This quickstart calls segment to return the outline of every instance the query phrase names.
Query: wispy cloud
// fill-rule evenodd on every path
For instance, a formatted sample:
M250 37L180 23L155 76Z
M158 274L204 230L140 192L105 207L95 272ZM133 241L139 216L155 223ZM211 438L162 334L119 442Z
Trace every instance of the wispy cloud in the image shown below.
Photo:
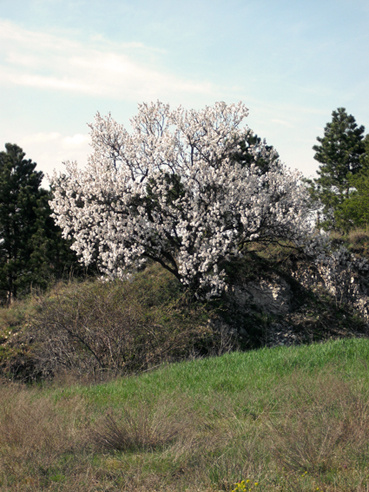
M171 73L157 68L160 61L161 52L140 43L115 44L102 38L81 42L63 36L29 31L10 22L0 20L0 84L4 85L9 84L34 88L73 92L90 95L137 101L154 98L172 99L176 94L196 96L214 94L214 98L220 92L213 84L182 79Z
M27 157L33 159L37 164L37 170L42 169L46 176L45 186L48 182L47 176L51 176L55 169L62 171L63 169L62 163L69 160L72 161L77 160L82 167L87 162L87 157L91 151L89 134L84 134L64 135L58 132L40 132L27 135L19 139L18 144L27 152Z
M293 128L294 126L291 122L279 119L277 119L273 118L275 119L271 119L272 122L277 124L278 125L284 126L289 128Z

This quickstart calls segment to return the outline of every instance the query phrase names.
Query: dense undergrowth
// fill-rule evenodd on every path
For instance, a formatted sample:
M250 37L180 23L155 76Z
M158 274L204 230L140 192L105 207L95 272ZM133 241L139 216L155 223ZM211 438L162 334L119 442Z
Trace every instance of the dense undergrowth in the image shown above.
M324 291L313 291L304 288L289 274L299 261L295 251L276 244L252 248L243 260L226 266L231 286L262 277L266 279L283 278L293 293L293 299L288 313L276 314L252 304L245 306L236 301L232 288L220 298L209 302L196 302L191 294L182 290L179 281L155 263L135 275L130 281L105 283L96 279L72 280L54 285L46 292L33 293L25 299L16 302L9 308L0 308L0 375L8 379L27 382L53 378L59 373L72 372L75 376L102 379L120 374L135 373L151 369L163 363L220 354L237 349L245 350L284 342L275 338L276 327L289 325L293 343L306 343L367 333L367 327L358 314L347 306L341 305ZM346 236L332 235L336 247L345 246L361 256L368 257L369 235L367 230L356 230Z
M0 343L0 366L5 377L29 382L53 377L57 374L66 372L98 379L123 373L140 372L155 367L164 362L178 361L188 358L221 353L237 346L230 333L226 333L211 320L216 317L214 306L196 302L181 290L179 282L159 266L152 265L129 281L123 282L119 281L106 283L96 279L88 279L82 282L73 280L55 285L46 293L35 294L26 299L0 311L1 334Z

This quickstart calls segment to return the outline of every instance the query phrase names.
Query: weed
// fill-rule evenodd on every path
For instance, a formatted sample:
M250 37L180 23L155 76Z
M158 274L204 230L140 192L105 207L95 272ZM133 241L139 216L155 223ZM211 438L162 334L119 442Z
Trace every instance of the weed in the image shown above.
M93 438L97 449L106 449L112 451L152 451L166 446L173 443L181 434L185 433L187 420L173 415L170 403L161 401L153 408L149 408L149 402L143 402L135 412L126 408L120 412L111 410L98 422L93 432Z

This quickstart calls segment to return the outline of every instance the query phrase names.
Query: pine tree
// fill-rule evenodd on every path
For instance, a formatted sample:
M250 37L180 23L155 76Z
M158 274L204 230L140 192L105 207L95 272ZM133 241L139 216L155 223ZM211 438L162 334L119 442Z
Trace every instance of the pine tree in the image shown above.
M35 232L36 217L35 210L37 206L37 201L40 196L40 187L43 176L42 172L35 172L36 164L24 158L26 154L16 145L6 144L6 152L0 152L0 286L2 291L6 292L6 296L8 303L17 296L18 290L29 277L29 270L28 265L32 250L30 239Z
M25 154L21 148L16 145L7 143L5 152L0 152L0 299L6 300L7 305L20 294L29 290L31 285L45 287L49 281L51 277L60 278L63 272L74 267L80 272L81 268L77 262L76 255L70 250L69 245L61 236L61 231L54 223L51 217L51 211L48 203L51 198L51 193L41 188L43 173L35 170L36 164L29 159L25 159Z
M346 230L357 227L367 227L369 224L369 135L366 135L364 141L366 152L361 157L362 169L352 179L352 183L354 190L343 202L337 215L337 217L342 228Z
M320 144L313 147L316 152L314 158L321 164L317 172L319 177L310 182L312 196L323 204L323 225L326 229L339 228L337 220L337 212L353 190L352 179L362 168L362 157L365 153L365 147L363 139L365 128L357 125L354 117L347 114L345 108L340 108L332 112L332 121L325 126L324 137L316 137Z

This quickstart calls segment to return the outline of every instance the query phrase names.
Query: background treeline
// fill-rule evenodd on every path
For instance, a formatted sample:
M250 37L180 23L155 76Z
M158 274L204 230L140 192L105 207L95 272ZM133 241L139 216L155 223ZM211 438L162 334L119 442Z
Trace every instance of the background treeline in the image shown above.
M0 302L10 304L14 299L29 293L32 288L44 288L49 286L52 282L70 275L79 276L85 274L85 269L78 262L76 255L70 248L70 242L62 238L60 229L56 226L52 217L49 202L53 191L41 188L43 173L36 170L36 163L26 158L22 149L16 145L8 143L5 146L6 150L0 153Z
M357 125L354 117L347 114L345 108L340 108L332 112L332 121L326 125L323 137L317 137L319 144L314 146L315 154L314 158L320 163L317 172L319 177L308 182L314 206L317 210L318 216L318 226L328 230L347 232L356 227L367 227L369 220L369 134L364 137L365 127Z

